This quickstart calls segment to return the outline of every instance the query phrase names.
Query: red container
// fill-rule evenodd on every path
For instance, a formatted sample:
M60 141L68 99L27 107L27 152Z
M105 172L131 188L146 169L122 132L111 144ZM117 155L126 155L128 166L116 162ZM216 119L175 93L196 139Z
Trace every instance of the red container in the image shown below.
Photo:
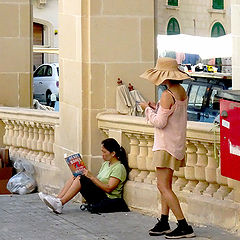
M240 180L240 102L233 101L222 99L220 99L220 143L221 165L221 173L222 175L236 180Z

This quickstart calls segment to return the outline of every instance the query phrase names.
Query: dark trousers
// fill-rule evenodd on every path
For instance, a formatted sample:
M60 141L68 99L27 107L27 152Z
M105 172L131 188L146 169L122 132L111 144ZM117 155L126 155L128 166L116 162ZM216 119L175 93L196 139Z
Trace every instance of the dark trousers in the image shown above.
M81 176L80 179L81 187L80 192L87 202L88 203L95 204L103 200L108 198L105 192L94 184L90 179L84 176Z

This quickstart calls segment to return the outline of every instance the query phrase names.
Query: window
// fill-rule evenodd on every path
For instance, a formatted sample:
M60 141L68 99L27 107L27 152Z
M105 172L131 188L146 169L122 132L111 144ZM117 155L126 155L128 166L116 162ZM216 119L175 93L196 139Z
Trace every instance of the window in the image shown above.
M47 67L47 68L45 76L52 76L52 67L48 66Z
M180 30L178 22L175 18L171 18L169 21L167 28L167 35L175 35L180 34Z
M213 25L211 33L211 37L217 37L222 36L226 34L224 28L221 23L217 22Z
M212 8L215 9L224 9L224 0L213 0L212 3Z
M207 86L193 85L192 85L190 94L189 95L189 104L187 105L192 106L193 106L199 109L202 107L204 98L207 88Z
M178 0L168 0L168 5L173 6L178 6Z
M34 77L40 77L45 76L45 74L47 67L46 65L45 65L41 67L34 73Z

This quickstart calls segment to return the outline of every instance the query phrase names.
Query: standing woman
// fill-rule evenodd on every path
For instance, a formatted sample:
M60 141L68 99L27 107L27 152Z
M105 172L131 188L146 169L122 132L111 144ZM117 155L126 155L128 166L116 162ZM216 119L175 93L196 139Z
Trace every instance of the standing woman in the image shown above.
M188 99L185 90L180 84L182 80L190 78L187 74L178 69L178 65L176 60L171 58L159 58L154 69L148 70L141 75L141 77L147 79L156 85L166 85L168 89L163 92L160 100L157 104L150 102L149 103L143 102L139 104L145 110L146 118L154 127L153 164L156 168L157 182L157 186L161 194L161 203L162 209L161 218L155 226L148 233L153 236L165 234L165 237L171 239L176 239L186 237L194 237L195 235L191 226L187 223L180 206L178 198L172 190L172 183L173 171L185 166L185 147L186 137L187 115L187 109ZM178 221L178 227L171 232L168 220L169 212L170 208Z

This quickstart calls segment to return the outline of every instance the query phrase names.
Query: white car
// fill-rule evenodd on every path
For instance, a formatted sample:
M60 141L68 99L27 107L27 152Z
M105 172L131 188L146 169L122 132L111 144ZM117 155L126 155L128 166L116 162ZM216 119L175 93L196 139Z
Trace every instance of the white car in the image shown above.
M35 71L33 75L33 83L34 81L33 90L33 95L34 99L36 99L40 102L49 106L54 105L55 101L57 101L59 97L59 64L57 63L53 63L51 64L43 64L38 67Z

